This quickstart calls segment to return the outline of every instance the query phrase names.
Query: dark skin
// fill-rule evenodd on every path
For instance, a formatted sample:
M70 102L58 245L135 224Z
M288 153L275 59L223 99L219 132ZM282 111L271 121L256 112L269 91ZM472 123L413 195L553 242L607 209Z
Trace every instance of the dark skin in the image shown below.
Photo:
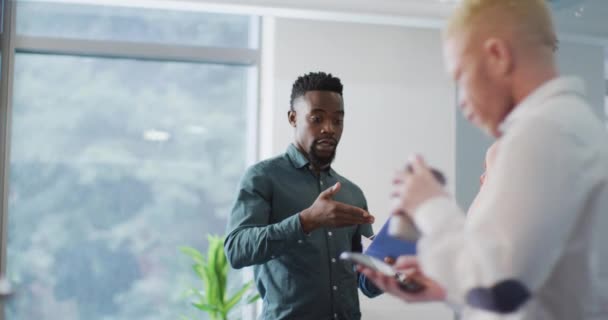
M320 171L328 168L330 164L342 134L344 113L342 97L336 93L328 91L310 91L294 101L293 110L288 112L288 119L295 132L294 144L308 159L315 158L326 161L311 161L311 169L318 175ZM333 186L322 192L311 206L300 213L300 219L304 232L309 233L319 228L326 227L343 227L361 224L372 224L375 218L365 210L333 200L333 196L339 192L341 183L337 183ZM314 157L310 157L312 152L316 153Z

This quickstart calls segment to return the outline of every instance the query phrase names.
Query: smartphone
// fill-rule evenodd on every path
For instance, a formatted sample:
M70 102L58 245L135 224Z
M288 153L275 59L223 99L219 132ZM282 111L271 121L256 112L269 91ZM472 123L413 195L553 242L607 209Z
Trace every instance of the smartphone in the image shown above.
M424 285L396 271L389 265L380 260L370 256L354 252L344 252L340 255L340 259L352 262L356 264L362 265L382 273L388 276L393 277L397 280L400 288L404 291L410 293L417 293L425 289Z

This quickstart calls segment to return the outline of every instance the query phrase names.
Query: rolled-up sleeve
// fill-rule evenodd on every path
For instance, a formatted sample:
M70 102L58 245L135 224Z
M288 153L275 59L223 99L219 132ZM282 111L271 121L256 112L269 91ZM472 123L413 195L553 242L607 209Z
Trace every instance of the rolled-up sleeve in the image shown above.
M584 196L588 191L580 178L585 169L579 155L584 153L572 138L563 134L549 123L537 122L532 135L529 131L513 132L501 142L501 148L492 177L486 183L486 192L475 209L466 220L463 212L452 200L445 198L435 198L421 205L415 215L415 221L423 236L418 246L419 259L426 274L435 279L445 288L451 301L456 303L499 313L515 312L532 297L549 276L560 257L577 220L578 212L584 203Z

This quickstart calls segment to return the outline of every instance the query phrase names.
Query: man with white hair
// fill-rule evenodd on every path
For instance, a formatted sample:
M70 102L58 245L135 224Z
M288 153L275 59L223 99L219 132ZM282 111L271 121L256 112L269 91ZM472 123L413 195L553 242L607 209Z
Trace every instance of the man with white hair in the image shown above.
M549 10L544 0L463 0L450 20L444 35L446 63L460 90L459 106L466 117L477 126L498 139L500 148L491 172L492 176L485 183L482 196L466 219L462 211L434 179L425 161L419 156L410 161L411 172L399 173L395 180L396 210L407 212L421 233L417 257L401 257L395 268L416 268L419 272L415 277L428 288L419 295L401 292L394 279L365 268L359 268L381 288L410 302L444 300L461 310L464 319L561 320L593 320L608 319L608 183L608 139L604 127L586 102L583 84L578 79L559 76L554 57L557 41Z

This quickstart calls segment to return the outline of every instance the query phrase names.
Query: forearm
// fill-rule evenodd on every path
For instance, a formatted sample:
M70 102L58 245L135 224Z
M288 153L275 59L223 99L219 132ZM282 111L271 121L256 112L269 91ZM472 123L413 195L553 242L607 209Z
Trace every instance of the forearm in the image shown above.
M558 218L568 216L555 209L553 219L538 218L546 211L541 209L508 211L495 209L490 216L483 213L491 211L482 205L483 212L474 212L473 223L464 223L464 218L455 205L450 206L445 202L433 204L434 208L428 207L427 218L425 222L419 225L425 234L418 245L418 254L422 268L426 274L440 283L446 289L448 301L460 305L467 305L495 312L505 313L517 311L532 295L551 270L560 254L570 226L574 223L571 218ZM436 220L430 217L430 210L434 210ZM521 214L521 212L536 212L541 214Z
M225 241L224 246L227 257L232 267L237 269L266 262L282 255L294 244L305 236L301 226L298 214L296 214L280 222L274 224L263 226L248 226L244 225L236 227L228 235Z

